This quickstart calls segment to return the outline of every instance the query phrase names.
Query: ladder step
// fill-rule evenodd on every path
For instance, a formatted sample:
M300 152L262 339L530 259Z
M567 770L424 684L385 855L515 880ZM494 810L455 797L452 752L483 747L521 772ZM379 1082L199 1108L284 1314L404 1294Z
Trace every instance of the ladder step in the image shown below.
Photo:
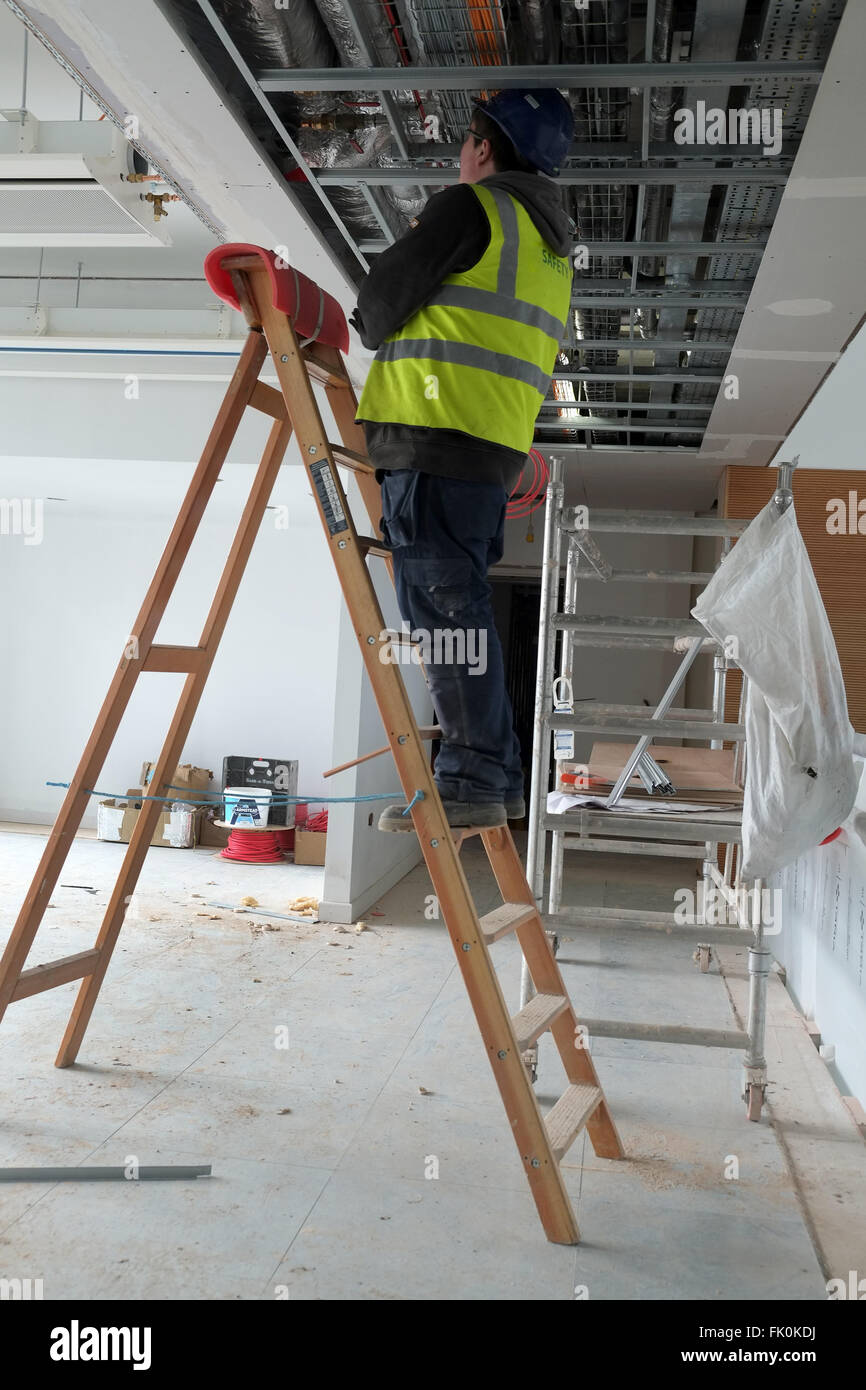
M581 1130L603 1099L603 1093L599 1087L586 1083L578 1083L569 1086L544 1119L551 1148L557 1160L561 1160Z
M145 658L142 669L152 672L188 673L201 671L208 654L205 648L164 645L152 645Z
M12 997L13 1002L23 999L73 980L83 978L91 974L100 957L100 951L95 948L65 957L22 971Z
M537 994L511 1019L518 1048L522 1052L529 1048L557 1017L570 1006L567 997L545 994Z
M337 367L321 357L309 348L304 348L301 354L306 366L308 376L312 379L327 386L347 387L351 384L348 372Z
M357 539L360 546L367 555L372 555L384 558L389 558L392 552L389 546L379 538L358 535Z
M523 903L503 903L501 906L484 915L479 919L484 938L488 945L537 918L537 910L534 905Z
M285 402L281 392L261 381L258 381L250 397L249 405L279 421L287 418L287 412Z
M341 444L329 442L328 446L335 460L338 464L358 473L371 474L375 472L374 466L368 457Z

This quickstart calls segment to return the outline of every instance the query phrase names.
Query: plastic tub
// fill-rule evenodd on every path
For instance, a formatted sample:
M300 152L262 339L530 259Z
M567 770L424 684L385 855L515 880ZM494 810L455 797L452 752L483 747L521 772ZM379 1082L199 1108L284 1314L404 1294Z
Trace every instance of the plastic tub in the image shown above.
M271 798L273 794L272 790L259 787L244 788L226 787L223 794L225 803L225 822L238 828L262 826L268 824Z

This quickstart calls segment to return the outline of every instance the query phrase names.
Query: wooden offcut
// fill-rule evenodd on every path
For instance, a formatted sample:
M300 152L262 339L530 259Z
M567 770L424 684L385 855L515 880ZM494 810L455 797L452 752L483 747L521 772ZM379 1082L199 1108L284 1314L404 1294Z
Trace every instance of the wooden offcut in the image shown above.
M733 778L733 752L725 749L716 750L696 747L682 747L654 744L647 751L676 788L676 797L664 798L673 802L678 798L691 801L698 799L737 803L742 801L742 791ZM593 792L601 796L606 795L619 776L634 748L634 742L599 742L593 745L587 766L591 777L601 779L591 784ZM629 796L648 796L638 775L634 772L626 791Z

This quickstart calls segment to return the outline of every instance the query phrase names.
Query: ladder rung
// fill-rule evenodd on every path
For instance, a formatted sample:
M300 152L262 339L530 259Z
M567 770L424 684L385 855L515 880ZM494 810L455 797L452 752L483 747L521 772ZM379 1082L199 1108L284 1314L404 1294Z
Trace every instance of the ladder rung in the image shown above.
M284 420L287 415L285 402L281 392L261 381L258 381L250 397L249 405L258 410L278 420Z
M329 442L328 446L335 460L340 466L344 466L355 472L373 474L376 470L368 457L341 444Z
M345 387L351 384L348 372L336 370L334 366L308 349L303 349L301 354L303 358L310 378L325 385Z
M561 1160L581 1130L603 1099L603 1094L600 1088L587 1083L571 1084L544 1119L551 1147L557 1160Z
M601 1020L582 1018L581 1023L588 1036L621 1039L625 1040L712 1047L736 1050L746 1050L749 1045L749 1033L739 1030L727 1030L709 1029L688 1026L614 1020Z
M522 1052L532 1045L557 1017L570 1006L567 997L537 993L512 1020L518 1050Z
M12 995L13 1002L83 977L90 975L100 956L100 951L95 948L58 959L29 969L22 972Z
M657 856L667 858L677 857L692 860L705 858L706 842L680 843L667 841L659 842L631 839L601 838L594 834L581 838L577 835L566 834L564 849L568 851L585 851L595 853L608 853L641 856Z
M581 584L588 581L658 583L663 584L675 584L680 583L695 586L707 585L714 577L714 572L613 570L608 574L601 574L589 567L580 573Z
M572 632L595 633L605 635L636 636L649 635L670 637L691 636L710 638L706 631L698 621L690 618L664 617L595 615L591 616L566 613L554 613L551 623L555 628Z
M748 519L723 518L711 515L696 516L688 513L664 513L655 511L599 510L593 509L589 518L589 527L580 526L577 531L587 530L591 533L640 533L647 534L740 536L750 524ZM567 520L561 529L566 532L575 530L575 526Z
M152 645L145 659L142 670L154 672L185 673L199 672L202 668L208 652L203 648L165 645Z
M516 930L537 917L537 910L534 905L523 903L503 903L501 906L483 915L479 920L486 943L490 944L511 932Z
M649 734L659 738L684 738L703 740L745 741L745 726L740 724L677 718L666 715L659 719L652 719L649 709L642 715L615 715L595 714L589 709L579 709L571 713L545 712L543 717L548 728L613 734L620 733Z
M380 538L358 535L357 538L359 544L366 554L377 556L384 558L389 558L392 553L391 549Z

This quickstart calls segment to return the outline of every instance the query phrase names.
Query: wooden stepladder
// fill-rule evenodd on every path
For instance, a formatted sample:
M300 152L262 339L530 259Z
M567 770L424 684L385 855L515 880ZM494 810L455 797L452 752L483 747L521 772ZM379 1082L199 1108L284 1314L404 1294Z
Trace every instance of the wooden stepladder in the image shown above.
M153 796L167 795L287 445L294 430L404 793L413 804L412 819L544 1229L550 1241L574 1244L580 1237L559 1162L584 1126L598 1156L622 1158L622 1147L509 830L453 831L447 823L398 664L379 660L384 621L366 564L368 555L388 556L377 533L380 494L355 417L356 398L338 346L348 338L340 307L261 248L224 246L209 254L209 278L219 293L244 313L250 332L138 618L56 822L0 964L0 1019L9 1003L75 979L82 981L55 1065L65 1067L75 1062L161 809L160 801L144 801L93 949L25 970L27 956L136 682L143 672L184 672L187 677L152 779ZM156 645L154 637L245 409L252 405L274 421L199 643L191 647ZM514 931L538 992L512 1019L491 961L490 945ZM522 1056L546 1030L552 1032L569 1084L546 1117L541 1112ZM503 898L502 906L478 916L459 857L461 843L479 832ZM374 534L357 534L337 467L354 471ZM327 440L312 383L323 385L341 437L339 444ZM257 379L268 352L281 387L278 391Z

